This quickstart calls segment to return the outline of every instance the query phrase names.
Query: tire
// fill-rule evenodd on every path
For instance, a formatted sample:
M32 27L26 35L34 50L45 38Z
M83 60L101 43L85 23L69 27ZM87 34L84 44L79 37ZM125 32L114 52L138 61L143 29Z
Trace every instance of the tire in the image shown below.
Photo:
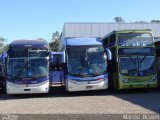
M5 80L2 84L2 89L3 93L7 93L6 81Z
M108 82L109 84L109 88L110 90L114 90L114 85L113 78L113 74L109 74L109 78Z

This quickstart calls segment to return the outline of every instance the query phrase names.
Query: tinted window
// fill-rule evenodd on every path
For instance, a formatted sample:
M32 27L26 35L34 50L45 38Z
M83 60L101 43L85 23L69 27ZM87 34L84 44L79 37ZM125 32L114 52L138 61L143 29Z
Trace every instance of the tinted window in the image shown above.
M62 54L54 54L53 56L53 60L52 64L54 65L58 64L58 65L62 64Z
M33 48L19 47L12 47L8 49L10 50L9 51L8 54L10 58L26 57L28 56L31 57L47 57L48 55L48 49L46 48Z
M154 56L129 56L127 57L120 57L120 74L124 75L125 76L141 76L152 75L156 73L156 69L155 58Z
M121 55L138 55L142 54L149 55L154 55L155 53L155 48L120 48L118 52L120 56Z
M118 43L120 46L149 46L153 45L153 39L151 35L152 34L146 33L138 33L132 32L130 33L120 33L118 36L118 40L119 38Z
M109 38L109 47L114 46L115 46L116 42L116 34L112 34Z
M103 42L103 46L109 47L108 46L108 41L109 43L108 38L108 37L104 39Z
M107 64L104 58L104 50L102 46L83 46L79 47L70 47L68 51L68 72L73 75L86 76L95 76L103 74L106 72L106 66Z

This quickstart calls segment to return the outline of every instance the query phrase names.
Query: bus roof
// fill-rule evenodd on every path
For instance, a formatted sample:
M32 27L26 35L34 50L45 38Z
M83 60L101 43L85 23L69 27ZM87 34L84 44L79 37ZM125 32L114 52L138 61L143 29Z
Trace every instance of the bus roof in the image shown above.
M137 32L153 32L149 29L141 29L143 30L137 29L132 30L134 29L130 30L121 30L113 31L110 33L106 35L102 38L102 40L106 38L112 34L117 33L124 33Z
M15 40L9 44L11 45L9 46L22 46L27 45L30 46L28 45L33 46L45 46L43 45L48 46L48 44L46 40Z
M69 46L78 46L91 45L102 45L101 40L97 38L72 38L70 39L66 39L66 45Z

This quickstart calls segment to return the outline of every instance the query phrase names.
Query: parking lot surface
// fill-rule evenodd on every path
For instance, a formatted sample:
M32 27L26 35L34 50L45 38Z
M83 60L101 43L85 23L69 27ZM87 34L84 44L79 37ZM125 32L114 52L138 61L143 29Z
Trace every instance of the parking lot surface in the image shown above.
M112 91L108 90L102 91L95 91L79 92L71 93L65 92L64 88L62 87L55 87L53 88L52 88L49 94L41 94L19 95L9 95L2 93L0 93L0 113L3 114L149 114L160 113L160 90L154 89L146 89L130 90Z

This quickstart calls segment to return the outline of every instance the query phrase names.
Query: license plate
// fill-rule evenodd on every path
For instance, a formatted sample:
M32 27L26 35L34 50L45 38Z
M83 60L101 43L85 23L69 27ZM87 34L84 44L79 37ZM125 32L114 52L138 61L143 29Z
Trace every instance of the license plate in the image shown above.
M93 88L93 86L86 86L87 89Z

